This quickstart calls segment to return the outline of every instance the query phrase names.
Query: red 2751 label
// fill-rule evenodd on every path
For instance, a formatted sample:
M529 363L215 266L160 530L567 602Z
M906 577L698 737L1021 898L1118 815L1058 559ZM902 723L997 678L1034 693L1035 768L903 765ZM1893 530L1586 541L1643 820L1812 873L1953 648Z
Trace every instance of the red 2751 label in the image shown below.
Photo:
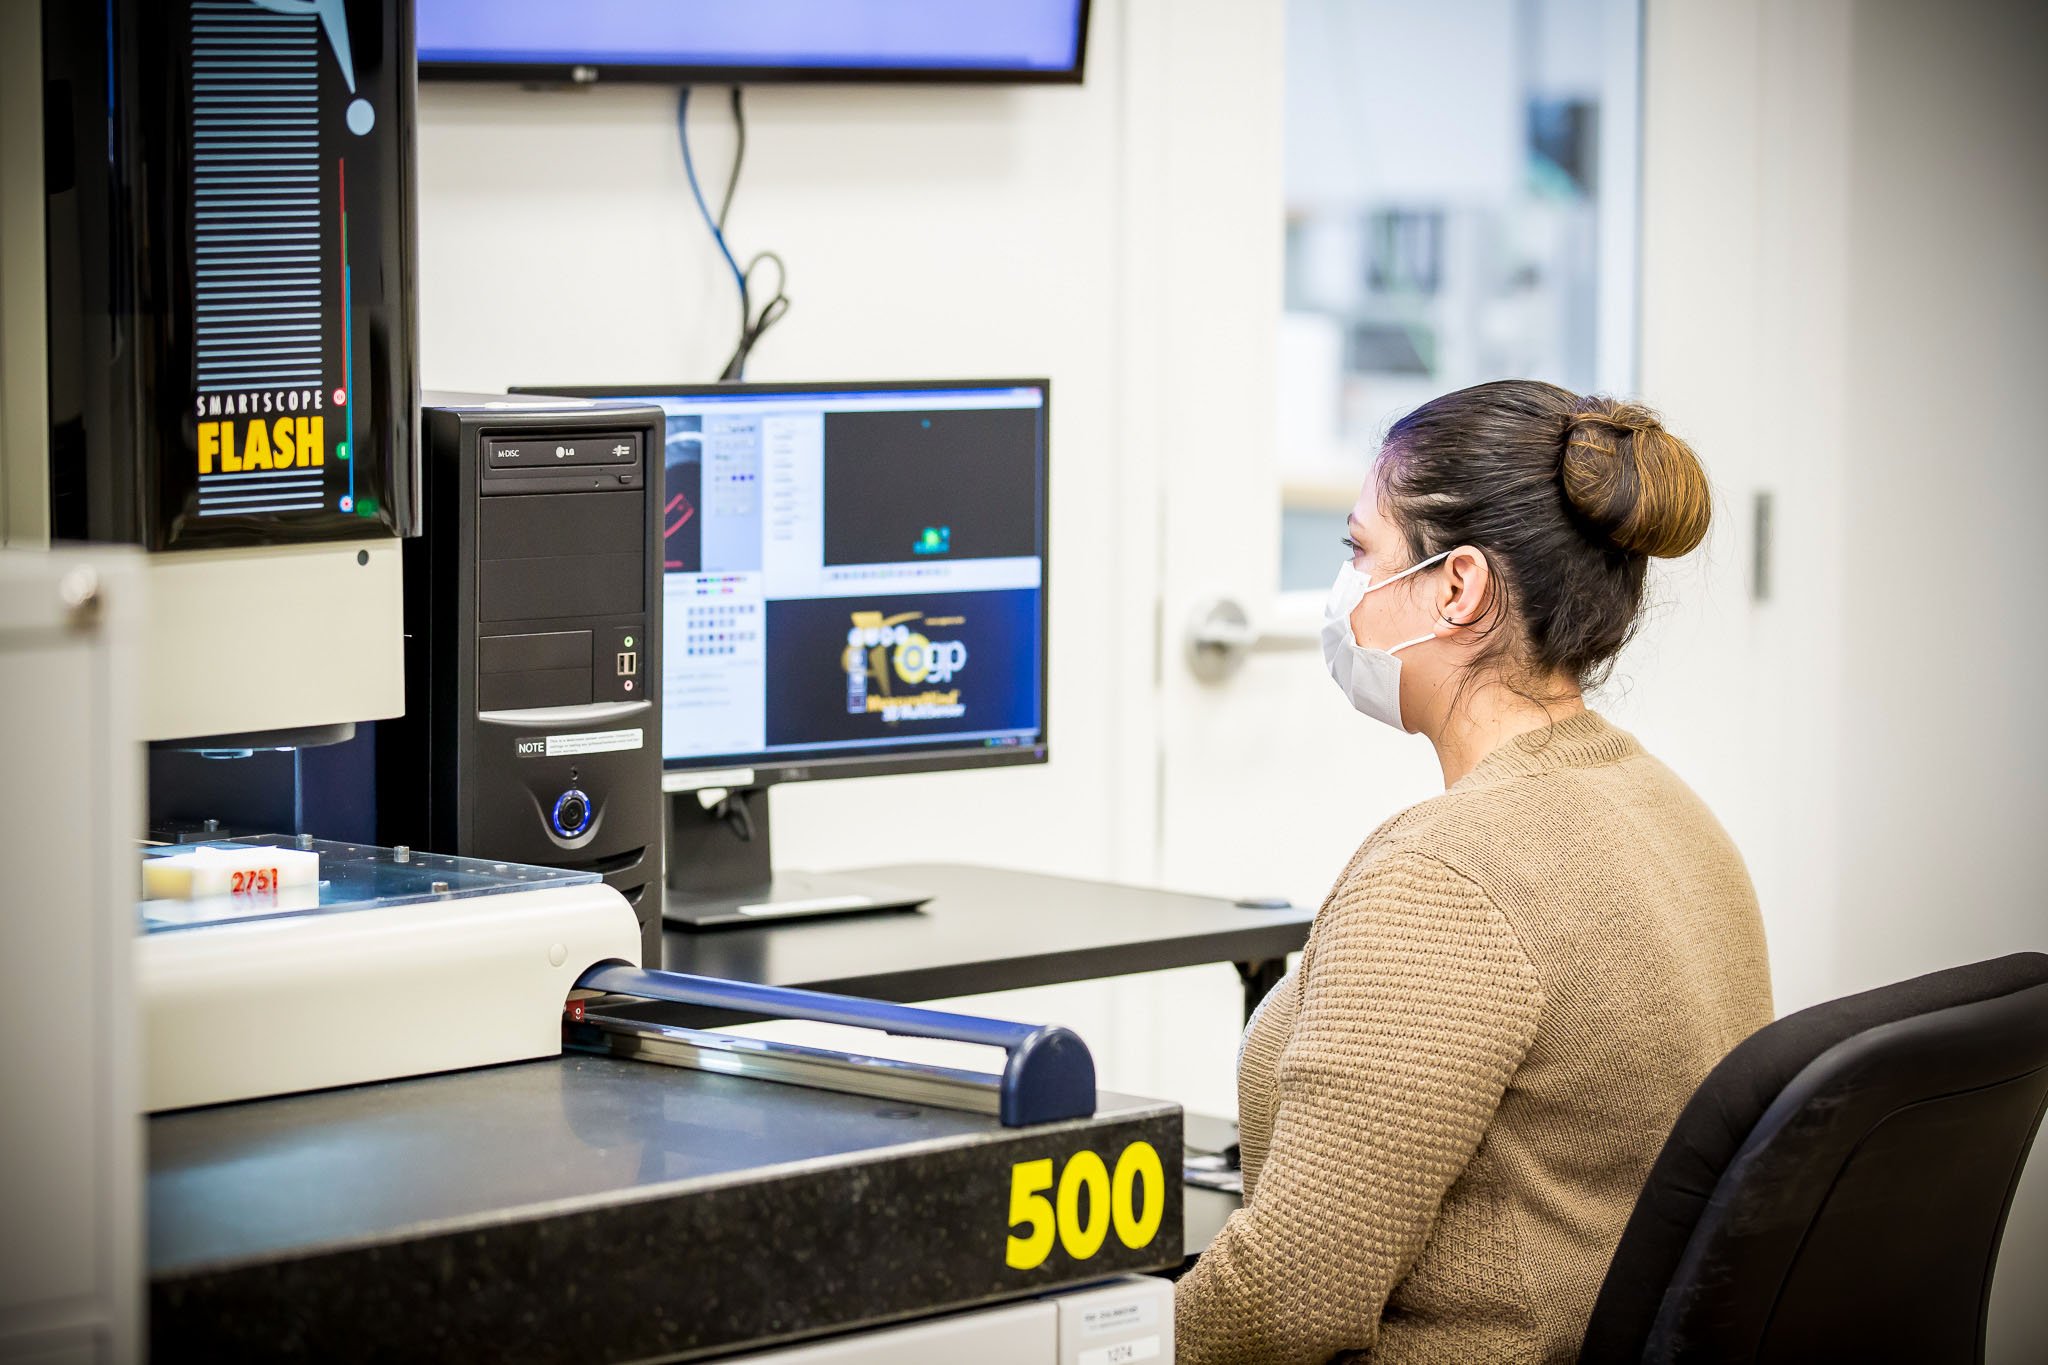
M278 872L275 868L231 872L232 894L243 894L275 891L278 887Z

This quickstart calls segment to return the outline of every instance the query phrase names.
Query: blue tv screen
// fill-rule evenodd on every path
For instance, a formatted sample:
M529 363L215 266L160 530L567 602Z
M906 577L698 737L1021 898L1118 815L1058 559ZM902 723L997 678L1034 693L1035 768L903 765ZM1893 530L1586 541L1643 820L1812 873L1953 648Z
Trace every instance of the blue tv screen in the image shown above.
M1083 72L1088 0L575 0L416 0L416 31L421 74L428 77L584 81L607 79L680 81L805 80L936 80L1079 81Z

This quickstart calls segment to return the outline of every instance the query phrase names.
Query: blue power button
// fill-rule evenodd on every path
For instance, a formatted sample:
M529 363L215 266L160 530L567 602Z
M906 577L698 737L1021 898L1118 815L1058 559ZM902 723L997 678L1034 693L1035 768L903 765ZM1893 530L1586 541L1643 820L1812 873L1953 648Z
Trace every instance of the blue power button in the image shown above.
M589 800L581 790L571 789L559 795L553 807L552 822L555 831L564 837L573 838L580 835L589 827L591 820L591 810Z

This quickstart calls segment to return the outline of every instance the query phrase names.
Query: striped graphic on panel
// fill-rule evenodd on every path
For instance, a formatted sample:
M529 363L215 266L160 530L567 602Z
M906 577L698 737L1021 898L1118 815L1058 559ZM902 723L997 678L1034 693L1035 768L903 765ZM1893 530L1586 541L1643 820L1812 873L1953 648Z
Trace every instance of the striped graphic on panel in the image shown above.
M248 424L290 413L307 414L298 439L325 446L320 420L309 416L322 390L321 230L322 208L318 118L319 28L314 13L279 14L244 0L192 0L193 106L197 388L203 406L208 396L274 393L275 410L224 426L225 432L269 445L269 432L250 433ZM200 516L320 508L325 471L284 456L282 469L248 468L238 449L221 463L231 470L200 474ZM230 397L225 411L248 413Z

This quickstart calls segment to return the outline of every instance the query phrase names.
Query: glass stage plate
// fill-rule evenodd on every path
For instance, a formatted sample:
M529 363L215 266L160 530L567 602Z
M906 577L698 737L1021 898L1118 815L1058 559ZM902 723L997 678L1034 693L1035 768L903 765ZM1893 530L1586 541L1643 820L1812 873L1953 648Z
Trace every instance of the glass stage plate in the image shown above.
M397 907L556 886L591 884L602 880L598 873L411 851L325 840L303 841L288 835L253 835L143 848L144 860L208 848L231 849L261 847L314 852L320 856L319 882L278 889L186 899L148 899L138 902L138 928L145 933L172 931L230 922Z

